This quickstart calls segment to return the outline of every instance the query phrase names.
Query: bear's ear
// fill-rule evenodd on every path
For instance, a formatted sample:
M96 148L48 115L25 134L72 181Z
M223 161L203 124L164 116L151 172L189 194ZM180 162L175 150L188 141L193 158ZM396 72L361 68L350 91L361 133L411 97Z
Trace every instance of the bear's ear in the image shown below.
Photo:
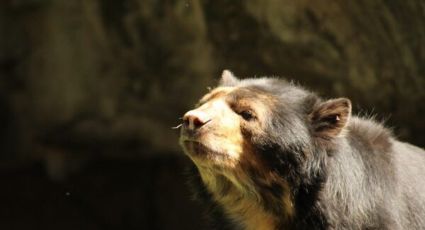
M321 137L327 139L333 138L340 134L343 129L348 122L351 115L351 103L349 99L345 98L340 98L336 99L332 99L318 104L314 106L313 110L310 115L310 119L312 124L313 131L315 136Z
M239 81L239 79L234 76L232 72L228 70L224 70L222 73L220 82L219 83L220 86L232 86L236 85Z

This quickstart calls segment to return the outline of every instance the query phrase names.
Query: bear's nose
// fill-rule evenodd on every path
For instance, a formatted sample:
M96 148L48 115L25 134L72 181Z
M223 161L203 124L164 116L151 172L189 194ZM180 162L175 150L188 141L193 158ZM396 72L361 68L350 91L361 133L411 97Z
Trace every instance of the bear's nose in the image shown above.
M183 121L185 126L192 130L198 129L210 121L212 121L211 120L208 115L204 112L197 110L190 110L192 111L188 111L183 117Z

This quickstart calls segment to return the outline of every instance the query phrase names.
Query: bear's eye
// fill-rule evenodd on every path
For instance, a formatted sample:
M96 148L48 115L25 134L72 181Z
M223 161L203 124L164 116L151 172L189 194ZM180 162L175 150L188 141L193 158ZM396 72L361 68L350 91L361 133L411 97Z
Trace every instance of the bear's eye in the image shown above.
M253 119L254 119L254 115L251 111L247 110L244 110L237 113L244 119L244 120L249 121Z

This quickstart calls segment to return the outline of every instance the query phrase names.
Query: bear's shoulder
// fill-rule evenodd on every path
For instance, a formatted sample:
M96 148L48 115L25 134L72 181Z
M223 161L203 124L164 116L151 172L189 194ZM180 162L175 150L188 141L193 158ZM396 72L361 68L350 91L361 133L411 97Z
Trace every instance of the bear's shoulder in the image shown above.
M371 149L379 150L384 151L389 151L392 145L394 138L392 131L390 128L385 127L383 123L378 122L373 119L369 118L365 118L354 116L350 120L350 121L347 125L346 134L349 138L354 139L361 142Z

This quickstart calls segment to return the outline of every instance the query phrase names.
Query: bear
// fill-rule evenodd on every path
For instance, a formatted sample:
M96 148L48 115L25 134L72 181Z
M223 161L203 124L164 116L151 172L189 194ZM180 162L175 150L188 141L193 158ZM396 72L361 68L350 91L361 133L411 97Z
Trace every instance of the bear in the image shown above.
M225 69L218 85L201 98L196 108L185 113L182 119L179 142L185 154L193 163L193 167L189 172L189 182L197 199L205 206L209 223L209 229L235 229L258 230L291 229L425 229L425 150L397 140L390 129L369 118L362 118L351 114L351 102L348 98L324 99L297 84L282 79L265 77L240 79Z

